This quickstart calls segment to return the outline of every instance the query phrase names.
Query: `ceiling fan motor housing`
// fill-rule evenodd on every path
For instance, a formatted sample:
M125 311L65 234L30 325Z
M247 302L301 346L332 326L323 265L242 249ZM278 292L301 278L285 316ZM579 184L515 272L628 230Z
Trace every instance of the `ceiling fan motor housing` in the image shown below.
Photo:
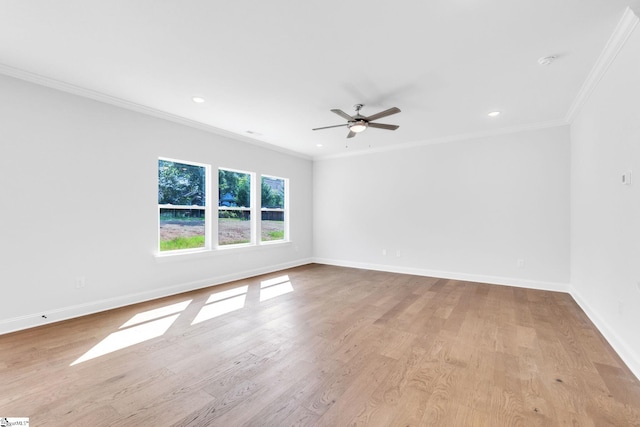
M361 119L355 121L349 122L349 129L353 132L359 133L367 129L369 123L365 120Z

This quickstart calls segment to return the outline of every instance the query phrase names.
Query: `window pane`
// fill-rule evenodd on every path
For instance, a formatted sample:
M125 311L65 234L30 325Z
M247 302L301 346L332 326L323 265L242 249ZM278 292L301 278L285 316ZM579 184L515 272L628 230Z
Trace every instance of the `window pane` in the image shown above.
M170 204L174 205L201 206L205 206L206 202L205 198L206 172L206 167L163 160L159 160L158 169L158 203L161 205Z
M284 216L284 212L266 211L262 211L261 232L261 241L283 240L285 237Z
M284 209L284 188L285 186L284 179L267 177L262 176L261 195L261 208L269 208Z
M180 209L160 208L160 251L183 249L198 248L205 246L205 209Z
M219 245L226 245L247 243L251 242L251 214L249 210L244 210L220 209L218 217L218 225Z
M251 174L219 169L219 206L230 207L250 207Z
M207 247L206 239L205 220L207 214L206 195L207 166L159 159L158 164L159 241L160 251L166 251L197 248Z
M261 184L261 205L262 209L261 216L261 241L266 241L281 240L285 239L285 214L284 210L285 202L285 179L263 176Z
M218 203L219 207L218 216L218 239L219 245L227 245L249 243L252 241L251 211L250 212L251 198L251 174L223 169L219 169L219 196Z

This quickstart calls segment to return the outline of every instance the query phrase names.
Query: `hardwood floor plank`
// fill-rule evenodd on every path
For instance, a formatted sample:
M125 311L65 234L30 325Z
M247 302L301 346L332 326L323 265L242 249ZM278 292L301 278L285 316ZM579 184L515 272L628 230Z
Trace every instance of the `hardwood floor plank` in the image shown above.
M296 399L291 386L298 378L313 374L316 365L305 361L300 361L292 357L280 362L276 361L258 372L250 378L251 382L259 386L243 397L241 404L237 404L233 400L229 405L228 400L223 400L224 406L218 406L217 414L212 411L204 421L218 425L275 425L279 425L281 420L289 417L299 403ZM177 424L177 425L202 425L203 420L199 419L197 423ZM216 391L218 396L227 389Z
M331 404L320 418L314 425L329 426L346 425L365 405L373 386L377 385L384 380L385 377L389 375L388 367L393 364L393 359L378 355L373 355L368 357L368 361L354 381L336 398L331 399Z
M427 351L423 346L414 344L410 348L404 352L402 358L398 359L391 370L390 373L373 391L362 409L349 423L349 425L360 425L383 426L391 425L397 411L408 383L419 368Z
M285 427L296 427L309 426L317 423L319 416L313 412L307 409L303 406L297 406L293 412L283 420L279 425ZM251 424L246 425L250 426Z
M33 425L62 426L161 426L256 425L283 426L545 426L640 426L640 384L569 294L312 264L36 328L0 336L0 415L28 416ZM287 275L292 291L264 300L260 283L266 280ZM111 347L116 337L127 337L128 342ZM160 332L152 333L155 325L163 325Z

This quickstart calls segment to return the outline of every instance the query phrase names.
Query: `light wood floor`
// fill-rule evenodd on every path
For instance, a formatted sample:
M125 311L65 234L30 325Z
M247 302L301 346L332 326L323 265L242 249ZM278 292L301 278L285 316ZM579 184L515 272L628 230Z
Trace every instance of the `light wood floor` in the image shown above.
M0 336L0 416L29 417L32 426L314 426L376 425L380 426L640 426L640 383L629 371L568 294L318 265L311 265L7 335ZM113 351L113 343L124 348Z

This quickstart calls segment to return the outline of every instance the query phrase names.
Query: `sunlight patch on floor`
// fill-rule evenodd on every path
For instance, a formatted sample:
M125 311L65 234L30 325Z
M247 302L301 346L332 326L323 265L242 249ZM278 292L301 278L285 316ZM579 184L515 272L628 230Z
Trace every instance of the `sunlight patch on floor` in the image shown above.
M124 324L122 325L120 329L128 327L145 322L167 316L184 311L187 307L193 300L188 300L182 302L159 308L140 313L137 314Z
M139 325L120 330L111 334L70 365L72 366L125 348L163 335L180 315L179 313L170 316L140 324Z
M181 302L150 310L136 314L121 326L118 331L112 333L71 364L72 366L143 342L164 335L171 326L193 301L187 300ZM249 286L245 285L211 294L190 325L195 325L210 319L245 308ZM262 302L294 291L288 275L284 275L262 281L260 285L260 292L259 301Z
M246 295L248 291L248 286L242 286L240 287L212 294L208 299L206 303L202 308L191 324L194 325L202 322L240 309L244 307L246 300Z
M248 285L243 286L215 293L209 296L205 304L208 304L226 299L240 295L247 294L248 290Z
M281 295L292 292L294 290L288 275L284 275L271 279L266 280L261 282L260 298L260 302L262 302Z

